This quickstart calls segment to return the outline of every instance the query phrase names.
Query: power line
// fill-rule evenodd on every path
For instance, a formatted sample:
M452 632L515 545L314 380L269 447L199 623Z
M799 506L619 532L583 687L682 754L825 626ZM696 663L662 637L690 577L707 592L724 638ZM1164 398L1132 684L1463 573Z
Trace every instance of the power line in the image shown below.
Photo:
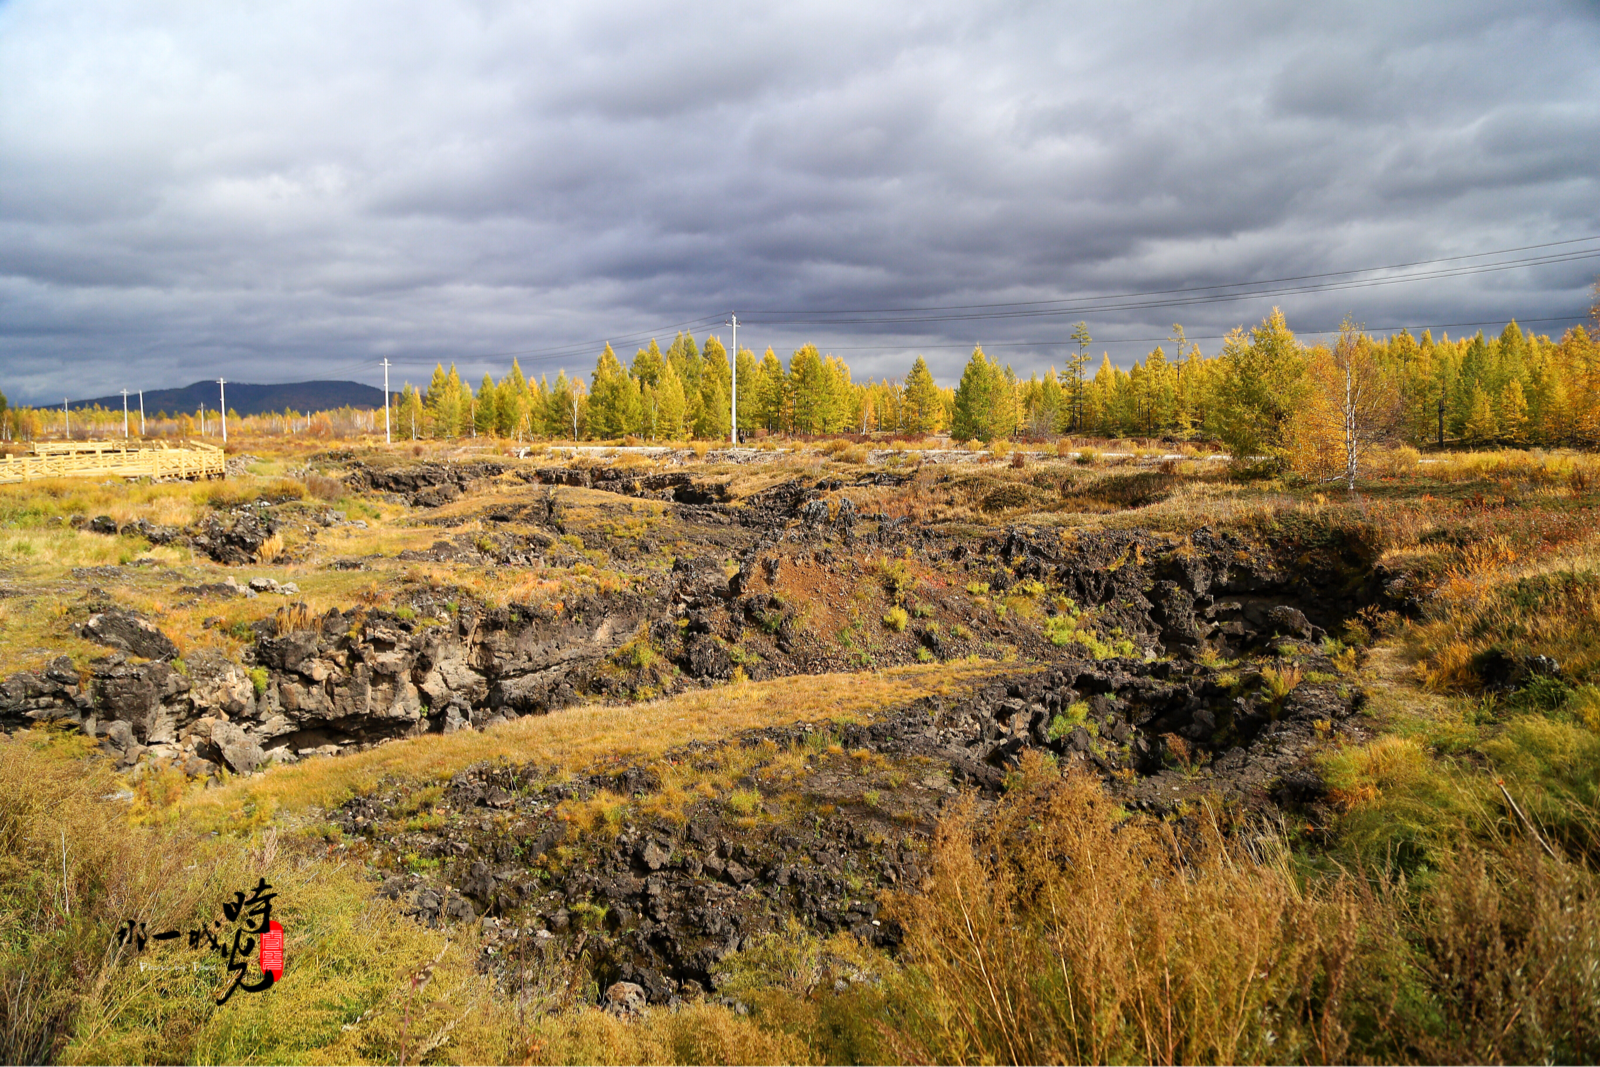
M752 325L814 326L829 325L842 326L905 325L960 321L985 321L1066 316L1193 306L1308 293L1334 292L1419 281L1466 276L1522 267L1581 261L1600 258L1600 248L1496 264L1452 268L1391 278L1289 286L1240 293L1214 294L1170 300L1143 300L1120 303L1098 303L1046 310L1008 311L966 314L837 319L751 319Z
M1512 317L1459 323L1369 327L1363 327L1363 331L1370 334L1406 331L1443 330L1479 326L1501 325L1514 321L1523 324L1541 322L1574 321L1582 316L1576 315L1535 318ZM1070 347L1077 343L1071 340L1043 340L987 343L951 343L926 345L906 344L898 347L916 351L926 351L948 349L965 349L976 346L986 349L1018 348ZM1140 343L1159 343L1170 341L1171 337L1148 337L1144 338L1098 338L1093 342L1097 345ZM879 344L871 346L828 347L826 354L851 351L877 351L896 346ZM1209 335L1187 334L1189 340L1224 340L1229 334ZM1296 336L1315 336L1337 332L1336 330L1295 330Z
M1516 247L1471 254L1342 271L1195 287L1106 295L1094 299L1125 299L1199 292L1253 285L1274 285L1347 275L1436 264L1600 240L1600 235ZM1030 306L1059 303L1079 298L1062 297L1047 300L965 305L935 305L916 308L864 309L842 309L813 312L801 310L757 310L748 314L896 314L926 311L967 310Z

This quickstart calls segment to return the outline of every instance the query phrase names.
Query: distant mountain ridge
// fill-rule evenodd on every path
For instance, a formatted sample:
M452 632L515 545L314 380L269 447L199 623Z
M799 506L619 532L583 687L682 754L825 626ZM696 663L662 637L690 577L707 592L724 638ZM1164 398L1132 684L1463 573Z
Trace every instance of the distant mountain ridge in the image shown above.
M229 381L226 386L227 407L243 416L293 409L298 412L329 410L343 407L374 408L383 406L384 396L382 389L356 382L325 380L263 385ZM152 417L158 413L195 413L203 403L208 411L218 407L219 387L215 381L200 381L181 388L145 390L143 396L146 415ZM113 410L122 409L123 397L119 393L104 397L69 401L71 409L89 408L96 405ZM138 394L130 391L128 395L129 410L137 412Z

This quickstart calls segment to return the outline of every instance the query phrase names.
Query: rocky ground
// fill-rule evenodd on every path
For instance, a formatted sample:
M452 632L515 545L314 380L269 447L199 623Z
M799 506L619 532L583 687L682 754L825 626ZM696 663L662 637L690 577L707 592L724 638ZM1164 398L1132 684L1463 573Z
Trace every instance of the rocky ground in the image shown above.
M1181 816L1206 796L1243 821L1264 810L1297 812L1314 826L1322 789L1309 755L1334 736L1360 730L1361 689L1329 635L1362 611L1406 609L1406 579L1384 573L1355 535L1309 525L1263 537L1242 529L1068 528L1029 520L1028 506L1056 490L1047 478L995 483L978 502L977 522L928 524L906 516L905 497L942 491L952 472L885 470L768 479L757 487L669 468L541 465L525 461L380 465L330 453L347 493L406 508L412 528L432 531L429 547L319 558L317 534L365 522L320 502L244 501L183 528L99 517L72 522L89 531L187 547L228 573L171 587L173 604L258 602L254 620L234 626L237 652L201 647L182 656L154 613L131 610L101 588L126 567L74 575L88 589L70 609L75 635L107 651L86 661L63 657L0 682L0 725L60 722L82 730L132 774L171 765L198 779L247 774L430 732L491 729L507 720L591 702L621 703L716 684L970 658L995 660L993 679L960 698L925 698L856 723L819 722L757 731L673 752L666 760L574 777L535 761L470 766L427 796L402 781L330 813L391 896L428 924L484 918L483 967L499 973L533 953L586 959L604 988L622 980L661 1004L715 988L718 961L749 938L792 921L892 948L900 932L879 910L880 890L917 885L939 814L958 797L993 798L1029 751L1091 767L1129 808ZM308 608L296 585L257 575L265 546L289 523L306 532L297 551L331 571L392 575L391 564L585 577L540 599L493 604L452 581L398 582L384 602ZM1170 476L1137 472L1116 489L1118 506L1137 509L1171 491ZM692 788L700 772L733 767L732 787Z
M879 891L917 885L937 818L963 792L990 801L1029 750L1093 766L1128 807L1158 814L1184 814L1202 798L1217 799L1241 822L1266 809L1315 813L1322 786L1306 757L1331 735L1355 732L1359 694L1309 645L1296 645L1293 654L1313 678L1279 700L1260 692L1254 680L1220 685L1218 671L1194 664L1128 659L1066 662L997 679L959 700L926 698L860 725L801 724L671 753L664 763L716 767L721 746L743 748L741 787L660 816L631 818L596 831L577 831L568 819L572 803L606 792L627 800L629 810L647 811L664 786L651 766L557 782L540 764L479 764L460 771L428 809L427 827L416 830L414 791L402 789L349 801L335 816L369 861L386 873L381 890L428 923L489 916L482 964L498 970L533 953L586 954L602 983L632 981L655 1003L711 990L718 961L752 937L780 928L791 918L822 934L845 929L871 945L893 947L900 930L879 916Z

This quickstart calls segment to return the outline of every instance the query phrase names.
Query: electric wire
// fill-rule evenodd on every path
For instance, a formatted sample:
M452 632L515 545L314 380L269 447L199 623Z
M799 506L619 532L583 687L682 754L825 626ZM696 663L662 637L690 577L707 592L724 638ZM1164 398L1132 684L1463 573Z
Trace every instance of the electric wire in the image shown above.
M1271 285L1387 270L1391 270L1506 254L1537 249L1600 241L1600 235L1514 247L1464 255L1431 259L1397 264L1289 277L1175 289L1104 295L1094 299L1121 299L1189 293L1256 285ZM920 311L970 310L1041 305L1067 302L1078 298L1064 297L1045 300L963 305L935 305L910 308L868 309L842 309L812 312L804 310L754 310L747 314L805 315L814 314L866 314L907 313Z
M1371 327L1360 327L1367 334L1393 334L1403 331L1445 330L1462 328L1501 325L1514 321L1521 325L1544 322L1571 322L1578 317L1569 315L1534 318L1507 317L1469 322ZM964 342L929 344L906 344L901 347L909 351L928 351L980 347L984 349L1068 347L1076 346L1078 342L1069 339L998 342ZM1163 343L1173 340L1169 337L1094 338L1089 347L1139 343ZM870 346L827 346L826 354L855 351L881 351L894 345L879 344ZM1229 334L1185 334L1186 341L1224 340ZM1302 330L1295 330L1296 337L1312 337L1334 334L1337 330Z
M1600 248L1506 263L1455 268L1388 278L1281 287L1241 293L1211 294L1169 300L1087 304L1044 310L991 312L968 314L902 316L898 317L773 319L750 316L751 326L853 326L922 324L946 322L1030 319L1195 306L1312 293L1335 292L1420 281L1468 276L1517 268L1600 259Z

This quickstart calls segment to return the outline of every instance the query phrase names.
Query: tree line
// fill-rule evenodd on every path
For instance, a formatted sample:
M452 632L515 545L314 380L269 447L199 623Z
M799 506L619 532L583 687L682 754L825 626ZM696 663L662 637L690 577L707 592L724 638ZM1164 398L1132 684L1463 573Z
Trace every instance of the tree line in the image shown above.
M1496 336L1370 335L1349 322L1333 346L1302 343L1276 308L1253 329L1236 328L1209 357L1176 325L1165 343L1122 369L1104 352L1092 375L1088 324L1078 323L1064 367L1024 378L975 347L956 386L940 387L919 355L903 379L855 382L846 361L806 343L784 361L769 347L761 357L742 347L732 359L719 338L679 333L664 351L654 339L625 365L608 343L590 376L528 377L516 361L498 381L487 373L475 390L452 366L437 365L426 388L405 384L390 410L393 433L400 438L498 437L512 439L725 439L730 435L734 361L738 368L738 424L742 434L949 433L957 442L1067 435L1216 441L1237 457L1304 465L1306 455L1347 455L1350 436L1421 443L1442 439L1472 445L1600 447L1600 347L1586 329L1574 326L1557 339L1525 331L1513 320ZM0 397L0 435L14 440L54 431L63 420L60 410L7 407ZM73 411L74 431L120 432L121 411ZM257 416L245 430L291 433L312 428L312 415ZM334 432L377 429L382 419L346 411L327 421ZM153 419L152 432L194 433L200 419L162 412Z
M1328 361L1361 370L1369 413L1364 420L1390 438L1421 444L1440 438L1472 445L1600 446L1600 349L1585 328L1575 326L1557 339L1525 331L1513 320L1496 336L1451 337L1405 331L1379 339L1348 323L1334 346L1302 343L1276 308L1254 328L1235 328L1209 356L1175 324L1169 341L1123 369L1104 352L1095 371L1089 374L1091 335L1080 322L1066 366L1024 378L976 347L954 387L940 387L920 355L902 380L855 382L845 361L805 344L784 363L770 347L760 359L748 348L737 352L739 429L794 434L947 432L957 441L1065 435L1219 441L1237 454L1278 455L1300 434L1319 390L1343 388ZM516 363L499 382L486 375L476 393L451 369L438 366L426 391L407 385L398 402L400 429L420 437L490 434L506 437L721 439L729 434L732 365L721 339L679 334L664 352L654 340L625 365L607 344L588 382L561 372L554 382L526 377Z
M701 342L681 332L664 351L655 340L638 349L627 366L606 344L588 381L559 372L554 381L526 376L516 361L499 381L487 374L475 392L453 366L437 365L426 390L405 384L396 405L399 432L408 436L450 438L475 434L511 438L616 439L631 436L649 440L722 439L730 436L733 413L734 364L720 338L714 335ZM854 382L847 363L808 344L793 352L786 366L770 347L759 360L750 348L737 352L739 429L743 433L831 434L845 432L935 433L949 425L955 391L938 387L924 360L919 356L904 381Z

